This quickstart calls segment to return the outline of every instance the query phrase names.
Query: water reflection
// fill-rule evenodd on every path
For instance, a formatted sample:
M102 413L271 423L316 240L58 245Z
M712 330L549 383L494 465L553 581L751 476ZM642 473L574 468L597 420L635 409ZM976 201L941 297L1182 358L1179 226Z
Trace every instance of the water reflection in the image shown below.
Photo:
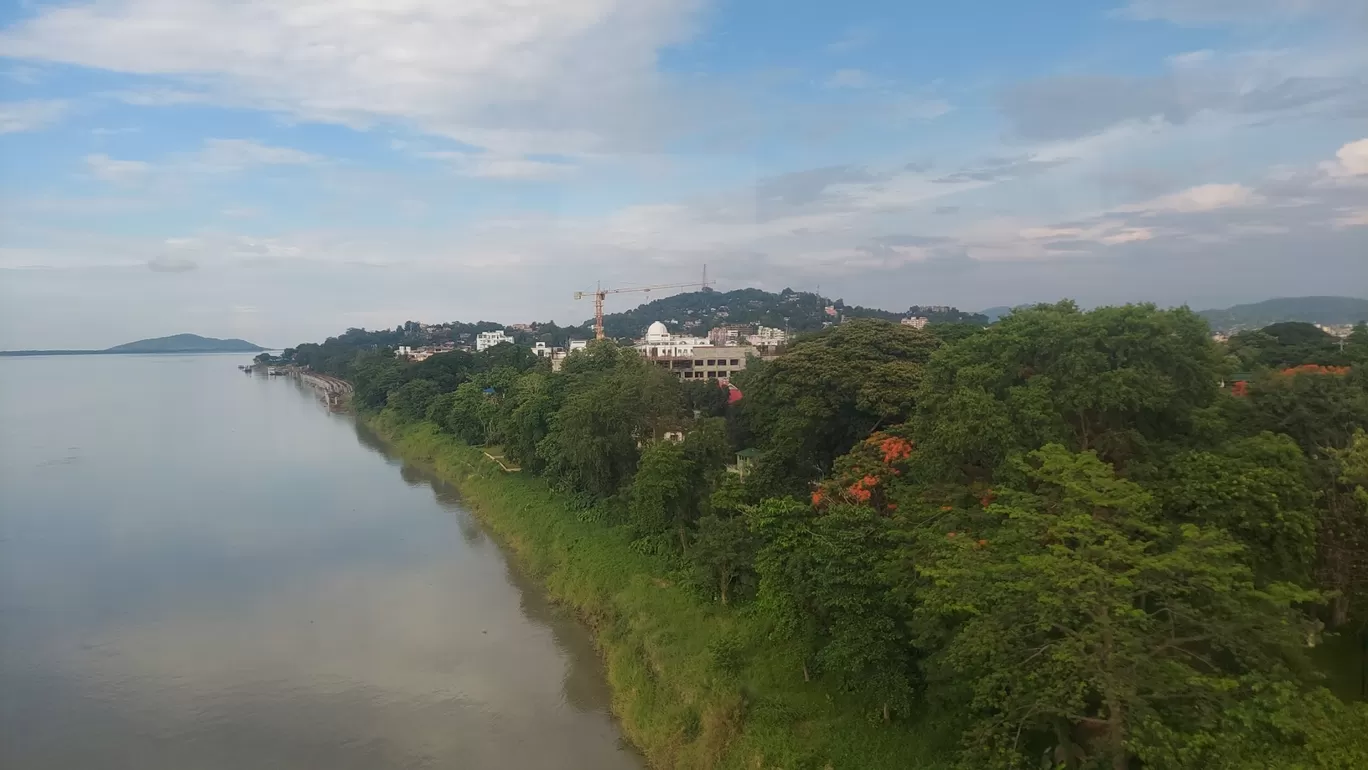
M0 359L6 397L0 401L0 459L0 766L10 770L45 768L282 768L638 768L638 758L620 747L599 662L586 633L517 572L461 506L453 489L385 454L383 444L284 380L242 377L233 357L182 358ZM98 389L72 387L76 380L101 384Z
M549 629L556 647L565 655L567 664L562 683L562 692L566 703L581 711L606 713L611 697L601 659L588 633L569 610L551 602L542 588L511 560L505 560L505 579L518 591L523 617ZM468 545L475 547L487 547L487 535L472 515L461 506L459 494L455 487L436 476L430 469L400 460L405 480L428 486L439 504L454 514L462 535ZM360 443L392 460L399 460L382 440L361 423L355 423Z

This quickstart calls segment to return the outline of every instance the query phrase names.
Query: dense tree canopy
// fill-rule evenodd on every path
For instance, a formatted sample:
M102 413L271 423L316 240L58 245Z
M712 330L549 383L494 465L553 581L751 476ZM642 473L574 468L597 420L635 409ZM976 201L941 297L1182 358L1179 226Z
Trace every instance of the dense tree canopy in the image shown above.
M651 557L723 612L750 612L800 657L785 658L792 677L827 681L872 719L894 721L925 713L963 735L963 768L1259 769L1368 767L1368 707L1341 701L1325 689L1307 648L1363 631L1368 611L1368 328L1339 341L1303 324L1281 324L1215 344L1204 321L1190 312L1139 305L1085 310L1068 302L1018 309L987 329L937 323L922 331L875 319L853 320L802 338L776 359L752 362L736 382L745 396L735 405L715 383L685 383L609 341L569 355L558 373L521 345L437 355L417 364L396 360L388 347L408 332L350 332L294 351L294 361L350 379L357 407L430 423L472 445L496 445L526 473L540 474Z

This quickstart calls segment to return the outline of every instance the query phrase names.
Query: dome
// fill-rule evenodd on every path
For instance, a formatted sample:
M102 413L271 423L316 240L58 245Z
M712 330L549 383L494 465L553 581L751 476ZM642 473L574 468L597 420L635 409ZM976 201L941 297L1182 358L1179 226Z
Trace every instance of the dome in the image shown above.
M646 335L647 342L660 342L668 340L670 335L668 328L661 321L656 321L649 326Z

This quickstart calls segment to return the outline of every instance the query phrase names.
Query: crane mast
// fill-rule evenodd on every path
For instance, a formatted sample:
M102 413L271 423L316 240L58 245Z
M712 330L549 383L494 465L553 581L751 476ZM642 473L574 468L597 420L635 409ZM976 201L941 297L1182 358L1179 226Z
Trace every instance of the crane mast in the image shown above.
M703 270L703 277L701 282L695 282L657 285L641 287L629 287L613 289L603 289L599 283L593 292L575 292L574 297L577 301L590 295L594 297L595 317L595 339L600 340L604 339L603 318L603 309L606 295L636 292L649 292L655 290L698 287L706 290L710 286L707 277L706 264Z

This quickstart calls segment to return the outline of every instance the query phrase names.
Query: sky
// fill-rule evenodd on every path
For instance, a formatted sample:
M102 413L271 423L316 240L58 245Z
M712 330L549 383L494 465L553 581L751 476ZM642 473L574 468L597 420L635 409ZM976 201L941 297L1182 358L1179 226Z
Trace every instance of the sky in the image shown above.
M970 309L1072 298L1086 306L1137 301L1212 308L1281 295L1368 295L1368 9L1364 0L966 0L960 3L854 0L0 0L0 349L103 347L139 338L187 332L286 346L361 327L458 320L583 322L593 311L575 290L697 282L705 267L716 288L794 288L888 309L943 303ZM610 296L609 311L631 308L649 295Z

